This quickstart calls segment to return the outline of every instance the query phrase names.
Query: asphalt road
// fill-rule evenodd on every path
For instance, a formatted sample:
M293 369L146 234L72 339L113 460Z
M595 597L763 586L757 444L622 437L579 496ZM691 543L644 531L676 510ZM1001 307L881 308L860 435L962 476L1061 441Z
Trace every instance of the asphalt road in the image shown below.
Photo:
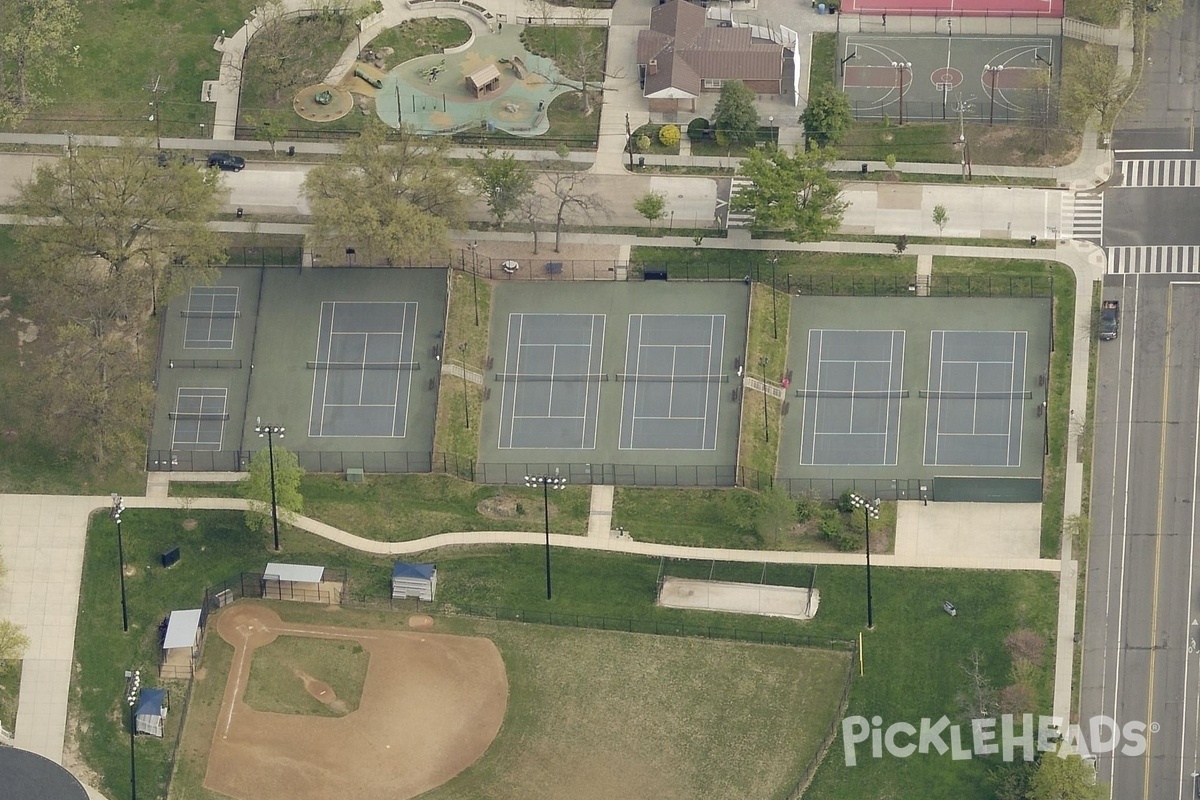
M1109 188L1104 193L1104 218L1103 243L1104 247L1151 245L1200 245L1200 226L1195 224L1195 209L1200 207L1200 187L1157 187L1153 188ZM1186 157L1176 153L1175 158Z
M1195 651L1200 625L1193 625L1200 613L1194 600L1196 574L1195 507L1200 446L1200 283L1171 283L1167 276L1127 276L1107 279L1103 297L1122 300L1122 330L1117 340L1101 343L1096 407L1091 529L1088 556L1080 722L1091 749L1099 749L1089 730L1093 720L1105 715L1121 725L1143 721L1147 726L1145 753L1099 753L1097 768L1100 780L1111 783L1113 798L1152 800L1194 797L1193 773L1200 770L1196 729L1200 716L1200 658Z

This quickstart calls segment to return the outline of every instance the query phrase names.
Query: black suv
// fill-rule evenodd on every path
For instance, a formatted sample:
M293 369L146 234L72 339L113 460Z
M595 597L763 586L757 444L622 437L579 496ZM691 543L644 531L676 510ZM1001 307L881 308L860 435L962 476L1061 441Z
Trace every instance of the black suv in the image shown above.
M210 168L217 168L224 171L241 171L245 166L245 161L242 157L222 152L209 153L207 160L207 166Z

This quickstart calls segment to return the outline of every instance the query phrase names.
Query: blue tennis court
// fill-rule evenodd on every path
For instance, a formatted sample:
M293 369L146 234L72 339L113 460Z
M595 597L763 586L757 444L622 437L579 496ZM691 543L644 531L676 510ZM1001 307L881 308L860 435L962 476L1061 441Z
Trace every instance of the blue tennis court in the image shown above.
M623 383L622 408L619 448L623 450L716 450L719 402L723 383L729 382L729 375L722 371L726 319L724 315L672 315L632 314L629 319L625 372L617 376Z

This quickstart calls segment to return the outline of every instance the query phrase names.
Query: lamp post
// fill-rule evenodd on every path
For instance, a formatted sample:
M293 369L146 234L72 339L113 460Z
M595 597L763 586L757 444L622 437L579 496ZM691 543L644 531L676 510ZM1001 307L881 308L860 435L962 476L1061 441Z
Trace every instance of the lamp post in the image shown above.
M284 426L265 425L261 422L261 417L257 417L255 430L261 439L264 435L268 440L268 451L270 466L270 478L272 517L274 540L274 550L280 551L280 544L278 524L275 470L273 452L273 435L278 435L283 439L285 432Z
M63 133L67 138L68 171L69 183L69 192L70 202L73 207L74 204L74 193L73 164L75 152L73 144L73 135L69 130L64 130Z
M466 363L466 355L468 351L468 342L463 342L458 345L462 370L463 400L464 407L465 427L469 430L471 426L470 421L467 386Z
M778 253L772 253L769 259L772 269L771 293L772 299L773 321L773 338L778 340L777 315L776 269L778 258Z
M911 62L892 62L892 67L897 70L897 77L899 88L899 119L898 124L903 126L904 120L904 112L903 105L906 77L906 71L911 69L912 65Z
M477 286L477 256L478 240L467 245L472 253L472 281L474 302L475 318L475 325L479 326L480 322Z
M850 497L851 503L855 508L861 508L864 513L866 548L866 584L867 606L867 630L873 630L873 614L870 552L871 548L869 531L871 519L878 519L880 502L878 498L870 502L856 493L851 493Z
M526 487L535 487L540 485L543 489L545 516L545 562L546 584L546 596L548 601L552 599L549 519L548 508L548 498L549 488L562 489L567 485L567 479L559 475L559 471L556 467L554 475L525 475L525 483Z
M1004 65L995 65L987 64L984 69L990 76L990 85L989 126L993 125L994 121L995 91L996 81L998 73L1004 70Z
M131 800L136 800L137 792L135 750L136 718L136 706L140 689L140 670L136 670L131 673L127 671L126 676L128 680L127 686L128 690L126 697L129 713L130 768L130 778Z
M767 356L763 355L758 360L758 364L762 375L763 387L764 434L765 441L769 444L768 404L767 402L766 381L766 374L765 370L769 360Z
M128 619L126 590L124 569L123 542L121 522L121 515L124 510L123 499L118 493L112 493L111 497L113 505L111 514L117 528L117 537L119 561L119 571L121 599L123 631L128 633Z

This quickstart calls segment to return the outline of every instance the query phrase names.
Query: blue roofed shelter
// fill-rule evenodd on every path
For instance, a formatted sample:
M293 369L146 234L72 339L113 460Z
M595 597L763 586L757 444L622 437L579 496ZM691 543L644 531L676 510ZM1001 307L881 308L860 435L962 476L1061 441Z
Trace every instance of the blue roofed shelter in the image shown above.
M415 598L426 601L433 601L436 593L437 573L436 565L432 563L424 563L418 564L403 562L395 562L392 577L392 600Z
M167 693L166 689L152 688L141 688L135 712L136 726L136 732L162 737L168 709Z

